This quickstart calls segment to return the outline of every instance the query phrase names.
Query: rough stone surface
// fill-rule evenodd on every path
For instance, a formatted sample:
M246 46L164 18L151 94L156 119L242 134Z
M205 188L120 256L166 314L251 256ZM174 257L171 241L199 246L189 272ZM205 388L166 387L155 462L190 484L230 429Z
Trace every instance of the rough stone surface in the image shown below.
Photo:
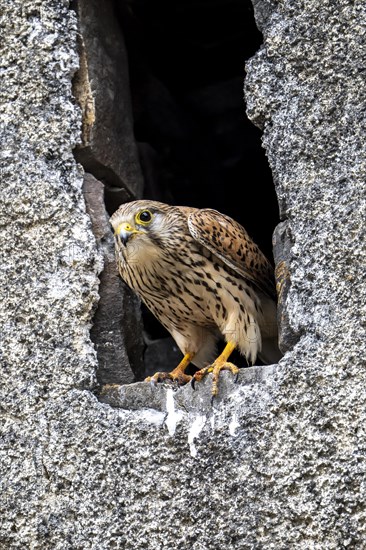
M277 313L279 332L278 338L280 350L284 353L293 348L299 339L300 334L296 333L289 323L288 312L286 305L287 297L291 286L291 282L289 270L289 265L291 258L291 239L289 227L287 221L282 221L276 228L273 235L273 252L275 264L275 274L278 300Z
M97 378L100 384L128 384L143 376L143 347L140 303L136 296L124 283L119 275L116 263L114 240L109 221L109 216L104 207L104 185L90 174L85 174L83 188L87 212L91 218L93 233L96 239L98 248L103 257L103 270L99 276L100 282L98 307L93 318L93 325L91 331L91 336L97 351L98 363Z
M77 0L76 5L80 30L80 70L75 78L74 87L78 101L83 110L83 139L76 151L76 156L86 169L99 179L103 180L111 189L106 198L112 212L122 203L141 196L143 183L134 136L130 94L127 55L122 34L114 15L114 4L112 0Z
M82 197L82 173L71 153L80 138L81 116L71 94L71 79L77 66L76 17L65 1L16 0L2 5L2 133L1 284L0 489L0 549L169 549L196 550L265 548L273 550L363 548L366 535L365 486L365 316L364 197L364 92L362 46L366 6L349 0L287 0L274 4L262 27L264 46L247 66L246 95L249 115L263 126L265 147L271 164L282 211L292 236L288 263L291 285L284 303L290 328L301 337L277 367L253 368L242 374L236 387L225 373L219 401L209 409L209 378L193 393L189 386L178 390L135 385L114 391L114 399L125 399L126 410L100 402L94 394L97 362L89 331L97 300L98 277L102 264ZM134 407L141 395L141 409Z
M365 326L364 321L365 287L361 282L365 280L365 198L364 194L365 166L364 114L365 92L364 78L365 60L365 3L346 1L310 1L260 2L254 3L265 45L248 64L245 90L248 116L263 129L263 142L273 174L282 218L286 220L286 233L281 254L286 260L290 288L286 290L282 309L286 317L286 330L297 336L298 341L281 363L282 380L278 387L273 420L266 425L264 440L271 443L266 453L267 503L272 502L265 512L262 507L260 542L267 548L329 548L362 547L365 539L365 510L362 494L365 472L361 458L365 450L364 412L365 408Z
M210 417L218 411L221 405L231 399L233 393L241 392L238 388L245 385L258 386L262 384L266 385L268 377L270 385L277 365L267 365L262 367L251 367L240 369L237 380L231 373L224 371L220 378L219 394L212 403L211 396L211 378L207 377L199 384L195 384L195 389L189 384L183 387L178 387L174 381L168 381L155 385L142 382L126 385L105 385L99 395L100 401L122 409L137 410L144 408L153 409L171 414L169 395L174 393L174 407L180 410L179 415L184 412L204 414Z
M76 21L66 2L52 2L48 9L38 1L2 3L2 26L1 176L2 182L0 220L2 288L1 327L2 391L1 406L17 417L43 406L48 397L56 397L71 388L91 387L94 380L95 352L89 338L90 318L97 299L98 280L96 274L101 265L82 196L82 172L75 162L71 151L80 137L80 114L71 95L71 79L79 63L75 47Z

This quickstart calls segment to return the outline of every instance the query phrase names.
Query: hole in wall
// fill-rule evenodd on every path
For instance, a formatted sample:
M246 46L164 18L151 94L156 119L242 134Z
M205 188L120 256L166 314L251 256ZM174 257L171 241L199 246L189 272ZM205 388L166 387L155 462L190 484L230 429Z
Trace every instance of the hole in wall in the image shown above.
M272 233L279 220L278 207L270 171L261 141L261 132L246 117L243 93L245 61L258 50L262 42L262 37L255 24L251 0L198 0L169 2L165 0L112 0L114 25L121 29L127 52L133 120L133 129L144 179L143 197L178 205L214 208L232 217L243 225L268 258L272 262ZM145 341L145 359L143 367L135 370L135 379L141 379L157 370L171 370L181 358L181 354L167 332L146 308L142 306ZM106 207L110 216L122 202L133 198L109 189L116 184L107 169L84 156L78 160L90 171L100 179L106 183L105 198ZM236 356L232 360L244 367L244 358ZM79 1L86 11L90 8L87 2ZM116 71L125 70L121 65L116 67Z
M214 208L234 218L243 225L268 258L272 261L272 233L279 220L277 203L270 170L261 143L261 132L246 118L243 94L244 64L258 49L262 42L262 37L255 24L251 0L214 0L169 2L162 0L116 1L117 14L125 39L129 61L135 137L139 148L140 160L144 176L144 197L172 204ZM145 330L152 345L145 355L146 375L161 369L160 356L166 356L168 371L182 356L165 330L146 307L142 306ZM244 357L232 357L242 366ZM167 339L156 346L152 342Z

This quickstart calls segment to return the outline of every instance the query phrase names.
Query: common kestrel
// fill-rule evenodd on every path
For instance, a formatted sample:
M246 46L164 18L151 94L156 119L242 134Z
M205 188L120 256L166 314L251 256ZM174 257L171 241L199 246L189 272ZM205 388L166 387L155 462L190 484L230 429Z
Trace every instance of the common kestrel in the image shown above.
M137 294L163 325L171 334L184 356L178 366L171 372L158 372L145 380L157 382L169 378L177 381L181 384L200 379L209 372L213 373L212 395L217 395L219 372L226 368L236 375L239 369L227 360L236 347L249 363L253 364L258 356L265 363L277 362L281 355L277 343L276 298L273 270L269 262L241 225L229 217L213 209L172 206L159 202L147 200L139 200L124 204L109 219L115 231L116 258L121 277ZM227 343L222 353L215 359L216 343L222 336ZM184 372L191 362L200 369L191 377Z

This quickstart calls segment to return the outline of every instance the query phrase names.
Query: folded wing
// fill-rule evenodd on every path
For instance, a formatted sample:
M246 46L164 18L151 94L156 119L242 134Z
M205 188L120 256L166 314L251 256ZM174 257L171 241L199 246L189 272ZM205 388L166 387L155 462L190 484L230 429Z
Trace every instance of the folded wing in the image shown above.
M245 279L251 282L260 290L274 299L276 298L273 269L270 263L242 226L234 220L213 209L196 209L188 215L188 226L192 237Z

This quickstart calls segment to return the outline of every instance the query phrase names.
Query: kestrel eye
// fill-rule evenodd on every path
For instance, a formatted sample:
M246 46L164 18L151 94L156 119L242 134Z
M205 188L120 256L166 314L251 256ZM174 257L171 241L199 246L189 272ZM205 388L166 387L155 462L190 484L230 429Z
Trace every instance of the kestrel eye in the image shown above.
M152 215L150 211L148 210L143 210L136 215L136 219L137 223L144 224L142 225L150 223L152 219Z

